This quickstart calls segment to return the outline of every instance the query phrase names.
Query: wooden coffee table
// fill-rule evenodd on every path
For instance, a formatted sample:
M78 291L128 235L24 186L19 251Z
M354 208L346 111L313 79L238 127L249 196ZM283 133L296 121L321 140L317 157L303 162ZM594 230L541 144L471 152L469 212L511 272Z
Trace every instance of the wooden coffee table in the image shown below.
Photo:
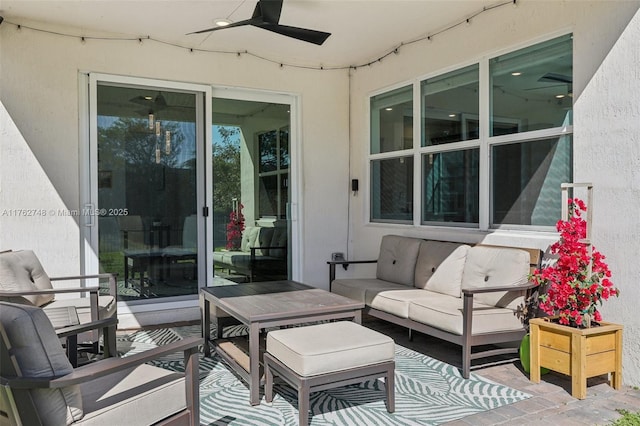
M202 333L204 340L204 355L211 356L211 346L249 385L251 405L258 405L260 401L259 388L262 376L260 350L260 331L270 327L285 326L325 320L344 319L351 319L357 323L361 323L361 311L364 307L363 303L320 289L293 281L271 281L254 283L202 288L200 293L202 313ZM211 316L211 305L227 313L232 317L249 327L248 355L229 339L222 339L222 325L218 324L217 337L214 341L210 339Z

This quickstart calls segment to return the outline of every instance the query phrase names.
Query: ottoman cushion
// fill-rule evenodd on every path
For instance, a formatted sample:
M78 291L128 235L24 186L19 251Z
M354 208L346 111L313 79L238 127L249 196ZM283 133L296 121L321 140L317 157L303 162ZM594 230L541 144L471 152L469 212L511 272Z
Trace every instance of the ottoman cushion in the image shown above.
M365 366L393 360L395 353L394 339L350 321L340 321L309 326L277 330L269 332L267 336L267 351L300 376L307 377Z

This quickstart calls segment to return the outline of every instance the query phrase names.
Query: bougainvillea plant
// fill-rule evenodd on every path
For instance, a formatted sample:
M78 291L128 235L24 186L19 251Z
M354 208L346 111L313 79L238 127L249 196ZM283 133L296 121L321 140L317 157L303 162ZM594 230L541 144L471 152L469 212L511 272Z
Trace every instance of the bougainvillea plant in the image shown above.
M543 287L539 299L539 308L547 314L557 316L559 323L578 328L586 328L591 326L592 321L602 321L601 315L597 308L602 302L612 296L619 296L619 291L610 280L611 274L608 266L604 261L605 257L593 247L590 255L588 245L583 241L586 237L587 225L582 216L586 211L586 205L582 200L575 198L568 200L569 208L569 219L558 221L556 228L560 234L560 239L551 246L551 253L557 255L557 262L550 266L536 270L532 276L532 280Z
M226 247L228 250L232 250L239 249L241 245L242 237L242 233L245 228L245 221L244 216L242 212L243 205L239 204L237 209L232 210L229 217L229 221L226 228L226 234L227 240Z

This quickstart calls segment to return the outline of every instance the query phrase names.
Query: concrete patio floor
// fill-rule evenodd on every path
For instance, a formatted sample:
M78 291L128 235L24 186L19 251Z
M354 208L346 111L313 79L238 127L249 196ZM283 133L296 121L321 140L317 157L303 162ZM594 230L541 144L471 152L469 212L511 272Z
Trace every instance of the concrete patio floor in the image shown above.
M610 387L605 376L588 379L587 399L579 400L571 397L571 382L570 377L552 372L543 376L539 384L531 383L528 376L521 368L519 361L508 361L500 364L472 369L472 373L532 395L530 399L446 423L447 426L490 425L527 425L562 426L607 425L622 416L617 410L623 409L633 412L640 412L640 390L623 385L622 389L617 391ZM365 317L362 324L393 337L396 343L448 363L459 367L461 362L461 351L460 347L438 339L415 332L411 342L406 329L371 317ZM478 360L474 365L486 361Z

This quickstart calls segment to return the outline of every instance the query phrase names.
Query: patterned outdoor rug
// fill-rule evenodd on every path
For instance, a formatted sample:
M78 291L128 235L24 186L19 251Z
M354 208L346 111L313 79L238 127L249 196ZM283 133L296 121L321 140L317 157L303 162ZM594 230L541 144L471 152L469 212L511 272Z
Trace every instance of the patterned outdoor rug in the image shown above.
M396 410L394 414L387 413L384 402L384 385L375 379L361 384L312 393L310 403L312 412L311 425L436 425L529 398L528 394L493 382L474 374L467 380L462 378L457 368L403 347L396 345ZM249 406L249 392L243 381L235 376L219 357L205 358L201 356L200 365L201 424L214 425L249 425L253 426L272 425L296 425L298 418L296 392L285 384L274 386L274 400L270 405L263 401L256 407ZM200 336L200 325L137 332L118 338L118 349L124 356L139 352L189 336ZM154 364L170 370L183 371L182 353L153 362ZM225 331L225 336L242 334L244 330L241 325Z

